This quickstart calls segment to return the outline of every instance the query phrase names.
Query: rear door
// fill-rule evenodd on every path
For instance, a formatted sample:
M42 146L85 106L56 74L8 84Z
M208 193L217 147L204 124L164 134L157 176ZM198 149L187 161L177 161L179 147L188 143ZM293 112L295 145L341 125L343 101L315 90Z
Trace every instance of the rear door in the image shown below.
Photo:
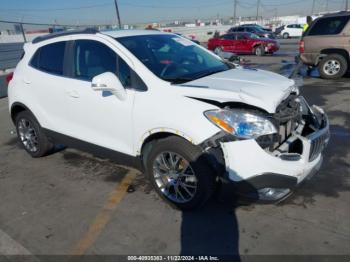
M236 48L235 34L231 34L233 33L229 34L223 35L220 42L221 42L221 45L224 49L224 51L233 52L235 52Z
M241 33L236 35L236 49L238 53L251 53L251 49L248 38L246 35L246 34Z
M66 116L68 113L64 98L65 87L71 84L71 79L66 77L66 71L64 66L65 62L67 44L66 40L45 45L39 48L29 62L28 74L23 76L22 82L28 91L26 96L30 98L30 107L34 112L42 127L53 130L57 132L63 132L68 124Z
M288 32L290 37L295 37L296 35L296 25L294 24L290 24L292 25L288 25L287 28L287 32Z

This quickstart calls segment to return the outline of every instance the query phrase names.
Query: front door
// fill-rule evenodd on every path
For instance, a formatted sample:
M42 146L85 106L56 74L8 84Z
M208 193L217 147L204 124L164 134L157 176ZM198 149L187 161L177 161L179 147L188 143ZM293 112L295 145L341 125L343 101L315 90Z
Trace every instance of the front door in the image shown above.
M66 87L66 98L69 102L69 112L66 117L70 120L69 136L123 153L131 155L133 151L133 122L132 113L134 97L134 90L129 88L131 79L131 68L107 45L109 44L93 40L75 40L72 49L72 80L70 85ZM105 91L94 91L91 87L91 82L93 77L106 72L111 72L117 75L126 89L127 94L126 100L122 101L112 94Z

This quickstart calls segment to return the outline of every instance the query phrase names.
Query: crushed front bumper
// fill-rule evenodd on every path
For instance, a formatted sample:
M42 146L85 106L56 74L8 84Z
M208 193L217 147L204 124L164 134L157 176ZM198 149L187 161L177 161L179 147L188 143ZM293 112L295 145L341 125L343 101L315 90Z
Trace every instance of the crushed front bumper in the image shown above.
M272 201L276 201L284 198L291 193L294 188L307 178L315 174L320 168L323 160L322 153L330 138L328 118L321 108L313 106L310 110L313 115L322 118L322 126L317 130L306 135L302 135L302 132L294 131L292 135L281 145L273 152L264 149L258 144L256 140L240 140L231 142L221 143L221 147L224 155L226 170L226 180L233 182L237 192L246 196L252 196L261 200ZM300 144L296 153L292 151L291 145L297 142Z

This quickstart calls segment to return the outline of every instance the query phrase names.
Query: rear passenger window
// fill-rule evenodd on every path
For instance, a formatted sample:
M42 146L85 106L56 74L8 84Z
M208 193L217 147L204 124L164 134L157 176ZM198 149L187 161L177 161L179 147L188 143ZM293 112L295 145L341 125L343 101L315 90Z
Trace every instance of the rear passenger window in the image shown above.
M348 22L350 17L346 16L342 16L340 17L335 17L323 18L317 21L308 34L308 35L312 36L313 35L333 35L341 33L345 26Z
M226 34L228 35L224 35L222 38L226 40L233 40L234 39L234 35L232 34Z
M30 63L33 67L38 69L49 73L53 73L59 75L63 75L63 65L65 49L66 42L56 42L58 43L49 44L38 49L34 56L33 57Z

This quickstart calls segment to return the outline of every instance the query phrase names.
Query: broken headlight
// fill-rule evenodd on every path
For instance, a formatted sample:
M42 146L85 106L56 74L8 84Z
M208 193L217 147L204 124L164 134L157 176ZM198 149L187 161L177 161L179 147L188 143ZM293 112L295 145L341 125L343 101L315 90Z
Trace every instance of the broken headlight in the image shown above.
M216 110L206 111L204 114L207 118L211 122L223 130L241 139L255 139L259 137L264 135L268 135L278 133L275 127L271 121L265 117L254 113L242 110L237 110L233 109L231 110L223 109L221 110Z

